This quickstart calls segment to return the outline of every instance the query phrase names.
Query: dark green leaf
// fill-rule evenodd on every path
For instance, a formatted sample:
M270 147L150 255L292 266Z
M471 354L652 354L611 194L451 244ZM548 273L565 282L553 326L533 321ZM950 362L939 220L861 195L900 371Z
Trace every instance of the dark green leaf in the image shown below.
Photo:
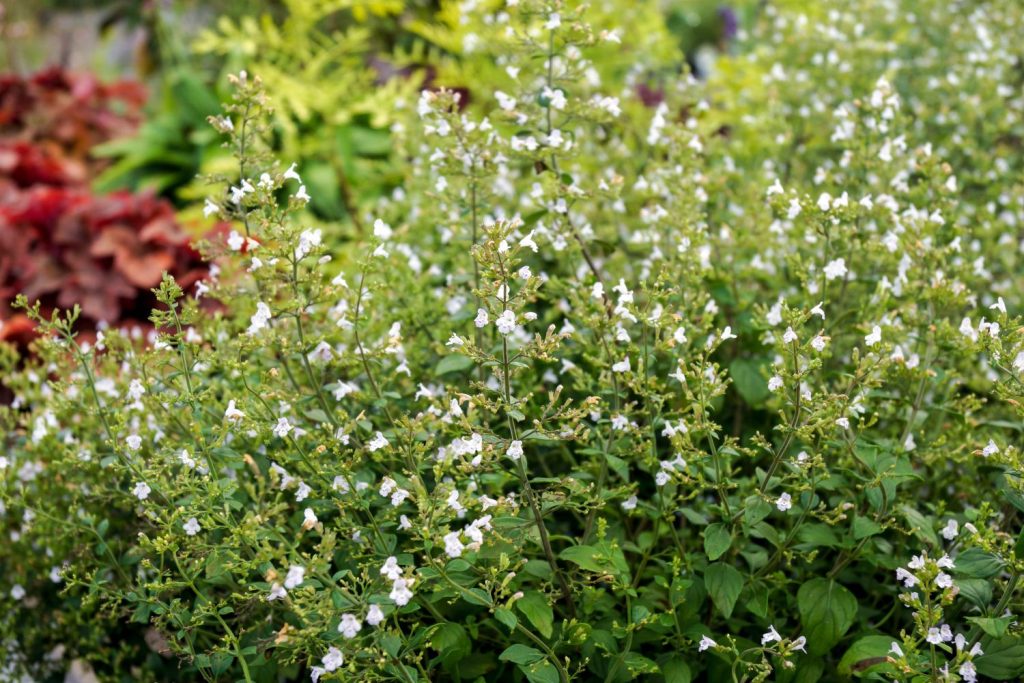
M709 560L714 561L721 557L724 553L728 551L732 542L732 538L728 527L723 523L715 523L708 526L704 531L704 548Z
M704 578L706 588L715 606L724 617L730 617L743 587L743 578L740 572L730 565L722 563L712 563L706 568Z
M553 611L551 606L543 595L535 591L529 591L515 603L516 607L539 632L546 638L550 638L553 631Z
M995 680L1019 680L1024 674L1024 639L1017 637L1005 637L1000 639L984 639L981 644L985 654L974 660L978 673Z
M524 665L532 664L541 660L545 657L542 652L534 648L521 644L513 644L502 652L499 658L502 661L510 661L517 664Z
M798 608L804 629L803 633L807 639L807 649L809 654L818 655L828 652L842 637L853 623L857 612L857 601L851 592L833 580L820 577L804 583L800 588L797 595Z
M875 672L886 671L895 673L894 667L886 662L890 649L894 639L889 636L871 635L859 639L845 652L837 667L839 673L844 676L855 675L859 676L869 671Z

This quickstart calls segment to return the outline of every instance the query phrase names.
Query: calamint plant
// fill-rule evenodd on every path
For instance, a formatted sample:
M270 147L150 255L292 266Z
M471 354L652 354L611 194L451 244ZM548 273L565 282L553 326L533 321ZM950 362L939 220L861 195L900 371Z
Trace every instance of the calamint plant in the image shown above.
M576 681L949 681L1020 680L1024 673L1021 419L1024 415L1024 325L1021 321L1024 103L1019 36L1024 8L1008 0L963 5L936 0L765 4L739 46L704 82L684 73L652 85L670 58L619 26L612 2L462 2L472 59L491 60L501 71L463 91L435 88L400 106L391 132L403 181L362 216L366 239L339 249L330 226L309 224L310 192L297 168L268 154L273 99L256 72L233 77L234 98L211 123L235 158L235 171L213 181L204 211L234 228L202 245L211 275L187 290L166 276L148 330L102 329L88 341L76 330L77 309L51 312L23 298L17 303L44 332L29 359L5 351L2 478L4 675L46 678L85 661L101 680L523 681L553 683Z

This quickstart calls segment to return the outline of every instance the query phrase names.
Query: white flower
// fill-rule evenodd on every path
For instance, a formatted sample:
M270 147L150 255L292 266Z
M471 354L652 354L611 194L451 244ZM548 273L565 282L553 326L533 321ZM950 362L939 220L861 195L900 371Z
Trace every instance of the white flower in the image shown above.
M195 517L190 517L185 524L184 522L183 528L188 536L195 536L201 529L200 525Z
M141 437L135 434L131 434L126 439L126 443L129 449L133 451L138 451L141 447Z
M944 589L949 588L953 586L953 581L951 575L941 572L935 577L935 582L938 587Z
M977 672L975 666L971 661L964 662L959 668L958 673L963 679L965 683L976 683L977 679Z
M917 577L910 572L900 566L896 571L896 575L897 581L903 582L904 586L908 588L914 587L918 582Z
M767 189L766 194L767 198L777 194L784 194L784 189L781 184L780 180L776 177L773 184Z
M533 239L534 230L532 231L524 237L518 243L520 247L527 248L531 249L534 253L538 253L538 246Z
M284 584L285 588L290 590L297 587L304 581L305 569L303 566L295 565L290 566L286 576Z
M455 347L460 347L464 345L464 340L455 333L452 333L450 337L446 343L446 346Z
M994 441L990 439L986 446L981 451L982 455L987 458L995 454L999 454L999 448Z
M1005 315L1007 311L1005 303L1002 297L1000 295L995 303L989 306L990 309L994 309L999 311Z
M768 389L773 392L774 392L780 389L784 386L784 382L780 375L774 375L769 379L768 384Z
M457 531L453 531L444 536L445 551L448 556L452 558L460 557L465 547L460 538L461 533Z
M272 585L266 601L272 601L285 598L287 594L286 589L279 583L274 582Z
M381 575L385 576L390 580L394 581L398 579L402 576L402 571L397 562L397 558L394 556L390 556L385 562L380 571Z
M671 476L668 471L663 470L659 470L655 476L655 483L659 486L665 486L671 480Z
M521 440L512 440L506 451L506 456L514 461L518 461L524 454L523 445Z
M393 231L390 225L378 218L374 221L373 228L373 233L375 237L385 241L389 240L393 236Z
M413 583L412 579L399 578L394 581L389 597L394 601L396 605L401 606L407 605L414 595L410 588Z
M880 326L876 325L872 329L871 333L865 336L864 342L867 347L871 347L881 342L881 330Z
M618 373L630 372L630 360L628 355L623 360L616 363L612 365L612 371Z
M275 436L284 439L293 429L293 427L287 418L281 417L276 423L272 430Z
M25 597L26 593L25 589L19 584L14 584L10 592L10 596L16 601L20 601Z
M635 494L632 495L620 504L623 509L628 511L633 510L637 507L638 502L638 498Z
M499 332L503 335L507 335L514 331L516 324L515 314L510 310L506 310L496 319L495 324Z
M716 641L705 635L701 639L698 646L698 650L701 652L705 651L710 648L717 647L718 645Z
M299 174L295 171L297 164L293 162L288 169L284 172L283 177L285 179L292 179L296 181L301 183L301 179Z
M244 418L244 413L236 408L236 402L232 398L229 402L224 414L224 418L233 421L237 421Z
M824 271L827 280L830 281L845 276L848 272L844 258L839 258L831 261L825 266Z
M893 641L890 646L889 653L901 658L905 656L904 652L897 642Z
M230 249L234 251L240 251L245 242L245 237L233 229L229 234L226 241Z
M374 452L383 448L389 445L388 441L380 431L377 431L373 439L367 443L367 448L370 452Z
M822 211L826 211L830 208L832 203L832 199L829 193L823 192L819 197L817 201L817 207Z
M817 315L823 320L825 320L825 314L822 307L824 302L820 302L812 308L810 312L812 316Z
M479 308L476 316L474 319L474 325L478 328L484 328L489 322L489 317L487 312L484 308Z
M781 636L774 627L773 625L770 625L769 630L762 635L761 642L762 645L766 645L773 642L779 642L782 640Z
M784 493L776 500L775 504L778 510L785 512L792 508L792 499L790 493Z
M789 344L798 341L798 336L792 327L788 327L782 338L784 343Z
M133 489L133 495L137 497L140 500L146 500L151 492L150 486L144 482L137 482Z
M959 534L959 525L956 519L949 519L941 532L941 534L945 539L950 541L955 539Z
M807 641L805 636L800 636L792 641L792 649L800 651L806 653L805 645Z
M382 610L378 604L371 604L367 612L365 619L368 624L372 626L377 626L386 618Z
M146 392L144 384L138 379L133 379L129 385L128 394L129 399L133 401L139 400Z
M551 13L548 18L544 26L545 29L550 30L554 30L560 27L561 23L560 17L559 13Z
M973 327L969 317L964 317L959 327L960 333L973 341L978 341L978 335Z
M319 521L313 509L308 507L304 509L304 521L302 527L303 529L308 530L314 527Z
M726 326L722 332L721 339L722 341L726 341L731 339L735 339L738 337L732 333L731 326Z
M812 339L811 344L812 347L815 351L820 352L824 349L827 343L828 338L820 334L818 334Z
M268 305L261 301L257 303L257 309L250 319L250 325L246 333L250 336L254 335L266 328L272 316L271 310Z
M495 98L498 102L500 108L505 111L511 111L515 109L517 102L516 98L510 96L500 90L494 92Z
M353 614L345 613L342 616L337 630L342 634L344 638L349 639L354 638L362 628L362 625L358 618Z
M219 212L220 208L218 205L209 198L206 198L203 209L203 213L204 217L208 218L213 215Z
M326 672L333 672L342 666L344 662L344 658L343 653L337 648L332 645L322 659L322 663L323 667Z
M307 192L305 185L300 185L299 189L294 196L295 199L304 202L308 202L311 198Z

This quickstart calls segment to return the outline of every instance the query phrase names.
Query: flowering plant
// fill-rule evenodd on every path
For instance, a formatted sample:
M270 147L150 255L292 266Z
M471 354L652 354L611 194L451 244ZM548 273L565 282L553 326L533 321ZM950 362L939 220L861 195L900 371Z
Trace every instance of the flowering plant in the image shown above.
M12 541L6 558L8 668L85 657L100 674L150 680L514 680L816 681L860 677L893 681L1018 680L1024 673L1020 577L1024 568L1022 456L1013 439L1021 420L1024 354L1016 226L1024 217L1017 138L1023 108L1013 35L1023 16L1016 3L984 2L967 23L945 2L864 1L863 18L838 1L816 16L767 5L750 51L719 63L720 79L678 78L653 110L632 94L636 75L664 66L601 15L561 0L523 0L465 12L481 47L506 72L489 99L462 110L456 92L426 92L393 134L407 165L403 184L365 218L373 236L347 250L331 250L327 233L300 220L310 196L300 174L266 154L268 96L257 76L238 75L234 100L213 123L237 158L237 174L220 180L205 209L236 227L203 249L220 266L188 291L168 275L157 288L150 347L117 333L92 346L76 338L77 309L48 317L24 297L18 303L45 331L37 364L11 376L17 404L4 410L3 513ZM603 51L627 49L636 59L600 61ZM224 303L214 314L197 307L207 297Z

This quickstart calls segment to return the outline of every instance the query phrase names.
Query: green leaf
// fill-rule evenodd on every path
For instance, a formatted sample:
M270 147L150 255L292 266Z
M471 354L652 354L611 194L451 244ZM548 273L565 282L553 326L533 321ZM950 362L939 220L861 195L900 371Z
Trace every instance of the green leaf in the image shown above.
M659 669L658 665L653 661L648 658L643 656L636 652L628 652L623 659L624 666L633 680L642 674L650 674L657 673Z
M764 402L770 394L766 381L762 373L762 368L765 364L764 360L759 361L750 359L740 358L733 361L729 367L729 373L732 378L734 386L742 398L751 406L757 406Z
M904 505L899 507L910 526L910 530L919 538L934 547L940 546L940 542L931 522L922 514L908 505Z
M709 560L714 561L721 557L731 547L732 537L728 527L723 523L715 523L708 526L704 532L704 548Z
M515 603L516 607L539 632L546 638L550 638L553 631L553 611L551 606L543 595L535 591L529 591Z
M953 570L957 575L972 578L986 579L995 576L1002 570L1004 563L999 557L978 548L968 548L957 556Z
M544 661L538 665L528 668L523 665L519 666L520 670L525 674L530 683L559 683L560 679L557 669L548 661Z
M617 575L621 577L628 576L629 568L621 549L605 540L595 545L585 545L571 546L562 551L559 557L575 564L588 571Z
M541 660L545 657L542 652L534 648L521 644L513 644L502 652L499 658L502 661L509 661L521 665L529 665Z
M843 676L860 675L869 672L895 672L894 667L886 662L891 645L895 641L891 636L872 635L860 638L845 652L838 665L838 673Z
M820 577L804 583L800 588L797 595L798 608L803 626L803 633L807 638L807 650L810 655L819 655L828 652L842 637L854 622L857 611L857 601L851 592L833 580Z
M743 578L740 572L732 566L721 563L712 563L706 568L704 576L705 587L718 611L726 618L730 617L743 587Z
M752 526L765 519L771 512L772 507L771 503L756 495L752 495L745 500L744 517L744 523L748 526Z
M958 578L956 583L960 591L960 595L973 605L982 609L986 609L992 601L993 593L993 588L991 582L983 579L963 578Z
M452 354L442 358L436 367L435 372L438 376L454 372L463 371L474 366L474 361L470 358L464 355L458 354Z
M518 619L514 613L510 610L505 608L497 608L495 611L495 618L509 629L510 632L514 631L518 623Z
M690 683L692 679L692 673L686 661L682 657L674 656L661 663L660 668L666 683Z
M999 639L986 639L981 642L985 654L974 660L978 673L995 680L1019 680L1024 674L1024 639L1017 637L1006 637Z
M1008 628L1015 618L1011 616L1003 617L968 617L967 620L975 624L986 634L994 638L1000 638L1004 636Z
M431 637L431 644L439 653L441 659L446 668L451 668L458 664L459 660L468 655L472 652L472 643L463 626L452 622L447 622L435 629Z
M868 517L859 516L854 519L852 526L853 532L853 539L860 540L882 533L883 527Z
M827 525L820 523L807 523L802 526L796 535L807 550L819 548L828 548L839 547L843 544L832 528Z

